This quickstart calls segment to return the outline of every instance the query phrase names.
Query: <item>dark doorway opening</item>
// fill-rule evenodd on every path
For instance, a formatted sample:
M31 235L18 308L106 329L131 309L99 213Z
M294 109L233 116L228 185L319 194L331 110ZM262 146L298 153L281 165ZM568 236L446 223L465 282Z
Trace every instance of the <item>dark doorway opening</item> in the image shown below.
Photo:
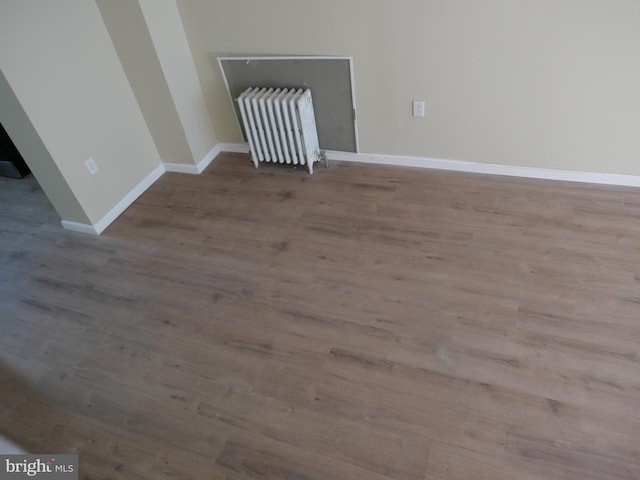
M15 178L22 178L30 172L29 168L2 125L0 123L0 175Z

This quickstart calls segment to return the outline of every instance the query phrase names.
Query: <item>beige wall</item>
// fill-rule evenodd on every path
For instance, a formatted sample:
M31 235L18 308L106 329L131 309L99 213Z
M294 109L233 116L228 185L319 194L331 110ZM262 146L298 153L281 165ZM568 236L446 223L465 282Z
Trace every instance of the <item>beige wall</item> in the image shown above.
M0 72L0 121L23 157L27 161L32 173L39 182L48 198L61 218L78 223L90 223L87 216L31 123L1 71Z
M179 0L180 11L220 142L237 142L241 140L216 62L217 55L352 55L354 63L361 152L412 155L538 167L640 175L640 27L640 2L633 0L369 0L280 0L266 1L206 0ZM415 119L410 116L412 98L426 100L426 119Z
M164 163L194 164L194 159L170 91L160 65L157 54L140 7L137 1L127 0L95 0L98 6L148 127Z
M96 4L86 0L2 0L0 20L0 66L10 86L65 181L70 188L91 223L96 223L142 180L161 164L160 158L128 82ZM90 177L83 163L90 156L94 157L101 171Z
M374 0L274 0L268 1L206 0L98 0L103 15L94 0L3 0L0 6L0 100L3 106L1 117L63 220L96 224L153 171L164 162L196 164L219 142L240 142L240 136L215 58L221 55L352 55L354 63L361 152L408 155L552 168L640 175L640 61L640 2L633 0ZM411 99L425 99L427 116L423 119L410 118ZM92 155L101 170L91 177L83 164Z
M195 163L203 159L218 142L207 106L198 74L196 70L180 15L175 0L138 0L158 56L159 61L174 102L179 117L192 152Z

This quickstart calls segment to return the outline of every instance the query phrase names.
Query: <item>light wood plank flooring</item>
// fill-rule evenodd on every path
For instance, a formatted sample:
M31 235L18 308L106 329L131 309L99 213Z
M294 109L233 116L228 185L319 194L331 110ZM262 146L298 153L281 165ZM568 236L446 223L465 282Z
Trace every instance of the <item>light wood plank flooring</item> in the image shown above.
M245 155L223 154L202 175L166 174L98 238L66 231L34 180L0 179L0 433L32 452L79 453L81 479L370 479L471 480L640 479L640 189L611 187L333 162L310 177L304 170L265 165L256 171Z

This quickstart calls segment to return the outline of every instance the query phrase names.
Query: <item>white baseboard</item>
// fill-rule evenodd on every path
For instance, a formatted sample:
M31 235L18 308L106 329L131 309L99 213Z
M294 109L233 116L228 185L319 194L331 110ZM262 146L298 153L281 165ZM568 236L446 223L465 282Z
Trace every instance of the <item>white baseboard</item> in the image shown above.
M636 175L617 174L555 169L486 163L432 158L428 157L390 155L346 152L327 150L326 155L329 160L379 164L383 165L412 167L486 174L541 179L622 186L640 187L640 176ZM247 153L250 148L245 144L220 144L221 151Z
M213 160L222 150L222 146L232 144L216 144L197 165L193 165L172 163L165 163L160 165L155 169L126 195L105 215L94 225L81 223L67 220L60 220L63 228L74 231L88 234L99 235L125 210L161 176L165 171L192 174L200 174Z
M213 147L211 151L207 153L204 158L199 161L198 164L188 164L168 163L164 163L165 171L168 172L180 173L193 174L200 174L211 162L220 151L218 143L217 145Z
M99 235L99 233L93 225L87 224L71 221L65 220L61 220L61 223L64 229L82 233L95 235Z
M127 194L106 214L97 222L93 225L64 220L61 221L63 228L79 232L99 235L123 212L165 172L164 164L160 164Z
M222 145L231 145L218 143L195 165L171 163L164 163L165 171L170 172L192 174L198 174L202 173L218 154L223 150Z
M199 174L198 169L196 165L183 164L171 163L163 163L166 172L182 173L191 174Z
M221 151L221 143L217 143L207 154L197 165L197 174L202 173L209 165L213 160Z
M249 153L249 145L240 143L241 144L233 143L219 143L220 151L224 152L241 153Z
M640 187L640 176L634 175L616 174L529 167L440 159L424 157L387 155L330 151L325 151L329 160L346 161L379 164L395 166L403 166L486 174L541 179L624 186Z
M326 153L329 160L368 163L396 166L402 166L508 176L599 184L640 187L640 176L634 175L617 174L564 170L473 162L422 157L342 152L327 150ZM61 221L63 227L68 230L97 235L101 233L166 171L193 174L200 174L220 152L249 153L249 146L245 144L225 143L217 143L197 165L175 164L161 164L137 185L104 216L94 225L65 220Z

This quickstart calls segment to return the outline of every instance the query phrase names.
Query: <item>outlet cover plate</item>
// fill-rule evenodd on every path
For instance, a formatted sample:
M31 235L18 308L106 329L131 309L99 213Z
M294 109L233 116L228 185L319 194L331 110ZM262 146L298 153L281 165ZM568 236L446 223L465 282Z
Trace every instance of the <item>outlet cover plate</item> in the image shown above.
M425 101L418 100L414 100L412 103L412 107L413 117L425 117Z
M89 157L85 162L85 165L87 169L91 175L95 175L98 171L98 168L96 163L93 157Z

